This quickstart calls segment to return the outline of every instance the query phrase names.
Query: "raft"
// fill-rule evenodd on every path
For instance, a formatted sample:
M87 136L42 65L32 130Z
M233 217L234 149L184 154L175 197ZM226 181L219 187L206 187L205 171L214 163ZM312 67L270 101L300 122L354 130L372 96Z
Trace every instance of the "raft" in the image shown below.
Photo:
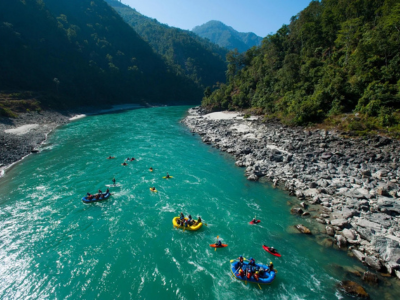
M261 264L256 264L255 266L251 266L250 267L249 262L243 262L242 264L242 268L245 272L246 269L252 268L252 270L258 271L261 267L265 270L264 274L260 275L260 276L259 280L256 280L253 275L249 280L246 276L242 276L244 277L239 276L238 271L239 267L241 266L239 261L234 261L236 262L231 263L231 272L235 275L236 279L247 282L250 282L258 284L271 284L274 280L276 275L276 271L275 270L270 272L268 272L269 268L268 266Z
M82 198L82 201L85 203L89 203L101 201L108 199L111 195L110 193L105 193L107 194L103 194L99 199L95 199L95 196L93 199L89 200L86 196Z
M201 222L195 225L190 226L186 227L184 226L178 225L176 221L180 219L180 217L174 217L172 221L174 227L191 231L196 231L200 229L202 227L203 223ZM187 220L187 218L184 219Z

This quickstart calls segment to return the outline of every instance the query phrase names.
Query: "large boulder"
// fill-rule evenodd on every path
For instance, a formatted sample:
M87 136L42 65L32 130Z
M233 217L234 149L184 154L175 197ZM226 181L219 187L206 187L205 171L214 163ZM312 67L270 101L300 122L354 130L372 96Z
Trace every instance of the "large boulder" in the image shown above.
M380 255L384 261L389 262L395 263L396 264L400 264L400 238L391 235L388 235L384 236L376 236L372 238L371 244Z
M337 244L339 247L340 248L345 247L347 244L346 238L345 238L341 235L335 235L335 238L337 242Z
M378 271L380 271L382 268L382 266L379 260L379 259L374 256L366 256L364 262L370 267Z
M380 211L387 213L400 214L400 201L393 199L385 197L380 197L378 200L377 204Z
M336 226L340 228L342 228L348 225L348 221L345 219L334 219L336 220L331 220L331 225Z

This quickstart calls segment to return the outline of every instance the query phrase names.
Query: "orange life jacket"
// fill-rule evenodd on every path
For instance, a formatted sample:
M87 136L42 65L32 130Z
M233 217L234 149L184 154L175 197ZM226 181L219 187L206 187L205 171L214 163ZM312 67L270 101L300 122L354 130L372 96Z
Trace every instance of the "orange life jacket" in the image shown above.
M258 274L254 274L254 278L257 280L259 280L259 275Z

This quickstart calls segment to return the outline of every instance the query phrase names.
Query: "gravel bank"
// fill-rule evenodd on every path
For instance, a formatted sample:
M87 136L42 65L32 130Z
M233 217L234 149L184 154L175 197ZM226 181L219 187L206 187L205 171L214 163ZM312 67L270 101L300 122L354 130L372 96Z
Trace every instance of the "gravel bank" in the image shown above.
M341 137L337 132L321 130L306 130L302 128L291 128L275 123L263 123L256 118L246 119L237 114L228 113L219 117L215 114L206 115L200 108L189 109L189 115L182 122L202 137L203 142L211 145L234 156L238 167L244 167L247 178L254 181L264 178L303 201L298 207L292 208L292 213L308 216L307 205L321 205L324 211L316 220L325 226L326 234L333 238L339 247L347 249L357 258L372 269L389 273L400 278L400 161L400 142L383 137L377 137L370 139L351 139Z
M38 152L38 146L47 139L47 135L57 127L68 123L75 120L89 115L109 113L124 110L135 109L145 107L138 104L126 104L122 105L116 105L111 107L97 108L87 107L89 108L82 108L76 111L59 112L53 111L32 112L19 114L18 118L0 118L0 177L5 173L1 171L6 169L12 164L20 160L31 153Z

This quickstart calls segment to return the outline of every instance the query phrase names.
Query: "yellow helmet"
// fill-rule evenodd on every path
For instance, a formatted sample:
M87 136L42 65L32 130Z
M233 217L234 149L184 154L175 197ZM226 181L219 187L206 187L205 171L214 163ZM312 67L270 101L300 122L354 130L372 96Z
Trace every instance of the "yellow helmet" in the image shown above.
M274 263L270 262L270 265Z
M259 274L258 270L257 272L256 270L256 274Z

